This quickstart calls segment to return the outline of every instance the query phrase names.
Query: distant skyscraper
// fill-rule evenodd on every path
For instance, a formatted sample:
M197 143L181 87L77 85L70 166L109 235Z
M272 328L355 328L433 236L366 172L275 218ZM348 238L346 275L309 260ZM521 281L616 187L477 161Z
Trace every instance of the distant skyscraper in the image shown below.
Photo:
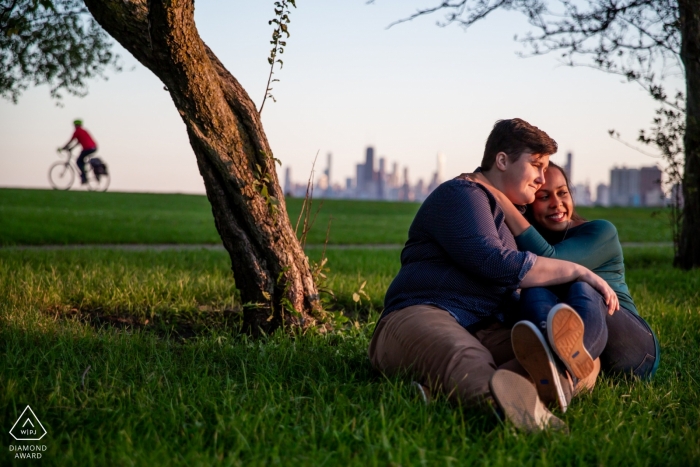
M623 168L614 167L610 172L610 204L614 206L639 206L643 203L640 193L640 169L621 167Z
M355 176L346 178L343 183L334 183L331 177L333 173L333 153L327 152L327 163L315 181L315 186L319 197L328 198L338 198L368 200L387 200L422 201L439 185L438 181L443 181L445 177L445 155L437 153L437 170L425 178L412 185L409 180L409 170L407 166L400 171L398 162L391 162L384 156L378 158L375 166L375 150L371 145L365 149L364 162L355 165ZM305 197L307 184L294 184L291 178L291 167L285 167L284 182L285 194L296 197ZM391 172L388 171L391 163Z
M426 187L424 182L422 178L420 179L419 179L414 188L414 199L417 201L421 201L421 202L425 199L425 195Z
M397 162L393 162L392 166L392 170L390 178L391 178L390 184L392 188L396 188L400 185L399 174L398 164Z
M356 187L358 194L363 191L364 191L366 183L365 182L365 164L357 164L356 167L356 179L355 177Z
M370 146L366 150L365 173L365 178L366 182L370 182L374 181L375 177L374 172L374 148Z
M590 206L593 204L591 198L591 193L590 188L588 183L583 184L576 184L573 188L573 196L575 205L580 206Z
M409 175L409 170L406 166L403 173L403 183L400 192L399 199L403 201L408 201L412 199L410 192Z
M651 191L660 185L661 181L662 172L658 167L654 166L648 167L640 167L640 190L643 192Z
M292 190L291 171L291 167L286 167L285 172L284 190L284 194L288 196L292 194Z
M640 193L643 198L641 203L646 206L662 206L664 203L664 197L661 188L662 171L657 166L652 166L648 167L642 167L640 170Z
M386 176L386 160L383 156L379 160L379 168L377 184L377 195L379 199L385 199L385 192L386 186L385 188Z
M596 192L596 199L595 204L601 206L610 206L609 186L603 183L599 183L597 187Z
M330 187L327 175L324 172L319 178L318 182L317 183L318 189L322 191L322 196L327 195L329 190L330 190Z
M657 167L651 166L649 167L636 168L614 167L610 172L610 204L614 206L662 206L665 202L665 198L661 189L661 183L662 171Z
M445 155L440 151L437 155L437 163L436 184L438 185L442 183L445 179L445 163L446 159Z
M570 183L573 183L572 170L572 162L573 156L572 152L568 152L566 162L563 168L566 173L566 174L569 179Z
M325 175L326 175L328 179L329 185L332 184L331 176L332 160L332 153L329 152L327 155L327 167L325 171Z

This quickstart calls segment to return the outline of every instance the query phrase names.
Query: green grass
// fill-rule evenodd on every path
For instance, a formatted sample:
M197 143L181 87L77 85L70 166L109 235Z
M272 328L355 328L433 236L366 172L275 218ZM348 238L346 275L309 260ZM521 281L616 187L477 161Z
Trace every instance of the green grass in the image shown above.
M700 311L700 271L682 272L671 268L671 248L636 248L625 250L628 284L639 309L660 337L662 352L660 370L652 383L623 378L601 377L593 394L577 398L564 417L572 432L525 435L497 422L493 414L451 406L443 397L424 407L405 379L382 377L372 370L365 355L372 330L382 306L383 294L399 268L399 249L328 250L328 286L335 294L327 299L330 309L343 312L350 319L327 335L276 335L254 340L238 333L240 305L227 254L218 250L121 251L94 249L44 251L0 249L0 423L3 446L13 444L8 430L28 403L48 430L43 463L53 465L514 465L697 465L700 458ZM4 189L0 191L0 244L139 243L219 243L205 196L109 193L103 194ZM418 204L325 200L307 243L323 243L328 219L332 217L331 244L402 244ZM609 219L617 225L622 241L644 242L669 241L666 220L643 209L581 209L584 217ZM0 464L20 464L4 446L0 451ZM293 225L302 202L295 199L287 201ZM370 299L355 303L351 296L364 284ZM311 260L319 260L321 248L308 249ZM84 387L81 377L89 366Z
M524 435L496 422L492 414L452 406L442 398L424 407L404 379L383 377L372 371L365 354L384 291L398 268L398 250L346 250L329 252L329 282L336 294L335 308L368 316L367 322L350 321L329 335L275 335L255 341L241 335L221 317L237 306L226 253L217 251L118 252L99 250L59 251L0 251L0 420L2 444L0 464L20 464L5 447L12 443L8 431L26 404L30 404L48 431L43 463L50 465L515 465L698 465L700 450L700 271L682 272L670 268L671 250L664 247L626 250L628 282L639 309L659 335L663 358L655 380L649 383L623 378L601 377L593 394L576 399L564 417L572 434L548 433ZM97 323L84 318L94 313L133 318L124 329L107 320ZM350 296L365 279L372 299L356 307ZM181 339L176 323L196 323L194 337ZM80 377L90 365L83 388Z
M85 244L221 243L215 228L210 205L205 196L161 194L67 192L41 190L0 189L0 245ZM308 234L307 243L324 244L328 222L332 217L330 244L404 243L410 223L418 208L417 203L392 203L332 200L318 201L312 203L312 213L322 206L312 230ZM287 205L292 224L296 226L303 199L288 199Z
M215 229L210 206L205 196L122 193L102 193L38 190L0 189L0 245L26 244L31 245L52 244L139 243L221 243L220 238Z
M205 196L161 194L66 192L38 190L0 189L0 245L91 244L221 243L215 228L210 206ZM312 213L323 203L313 228L308 235L307 244L324 244L329 219L331 223L329 244L404 244L410 224L419 207L418 203L409 203L333 200L316 200L313 204ZM589 219L605 218L617 225L622 242L667 242L671 240L669 227L665 214L653 215L654 210L646 208L581 208L581 213ZM296 225L303 199L288 199L287 205L292 224Z
M624 242L672 242L668 210L660 208L628 208L614 207L608 208L596 207L584 208L576 208L582 216L590 220L597 219L605 219L611 221L617 228L620 240Z

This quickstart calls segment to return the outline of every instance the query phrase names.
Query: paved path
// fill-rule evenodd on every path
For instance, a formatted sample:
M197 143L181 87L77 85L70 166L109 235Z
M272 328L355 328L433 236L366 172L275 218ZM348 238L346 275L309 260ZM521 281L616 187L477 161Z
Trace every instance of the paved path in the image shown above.
M224 251L223 245L217 244L71 244L69 245L34 245L0 246L0 250L21 250L40 251L97 249L104 250L143 251L155 251L178 250L182 251L193 250L205 250ZM338 245L330 244L325 247L330 250L346 250L369 249L383 250L400 249L404 246L401 244L374 244ZM662 247L669 247L673 246L672 242L622 242L623 248ZM314 244L310 245L306 245L305 249L321 249L325 246L321 244Z

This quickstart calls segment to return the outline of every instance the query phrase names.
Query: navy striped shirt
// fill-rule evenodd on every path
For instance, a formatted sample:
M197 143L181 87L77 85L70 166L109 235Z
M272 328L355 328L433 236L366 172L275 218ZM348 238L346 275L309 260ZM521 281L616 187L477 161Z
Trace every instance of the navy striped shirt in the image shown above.
M422 304L435 306L448 311L464 328L474 327L488 317L503 322L518 311L519 283L536 262L536 255L530 252L518 251L514 237L506 225L503 211L489 191L474 182L457 178L442 184L424 201L410 227L408 239L401 253L401 268L386 293L382 318L390 313L410 306Z

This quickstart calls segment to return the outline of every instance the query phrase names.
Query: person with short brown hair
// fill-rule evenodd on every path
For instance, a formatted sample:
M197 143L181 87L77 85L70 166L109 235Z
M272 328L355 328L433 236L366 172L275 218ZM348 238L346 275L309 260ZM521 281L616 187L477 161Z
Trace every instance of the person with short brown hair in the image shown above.
M498 120L495 124L487 139L483 156L480 167L482 171L490 171L495 162L497 154L501 152L509 155L511 161L515 162L526 151L534 154L551 155L556 153L558 149L557 143L547 133L519 118Z

